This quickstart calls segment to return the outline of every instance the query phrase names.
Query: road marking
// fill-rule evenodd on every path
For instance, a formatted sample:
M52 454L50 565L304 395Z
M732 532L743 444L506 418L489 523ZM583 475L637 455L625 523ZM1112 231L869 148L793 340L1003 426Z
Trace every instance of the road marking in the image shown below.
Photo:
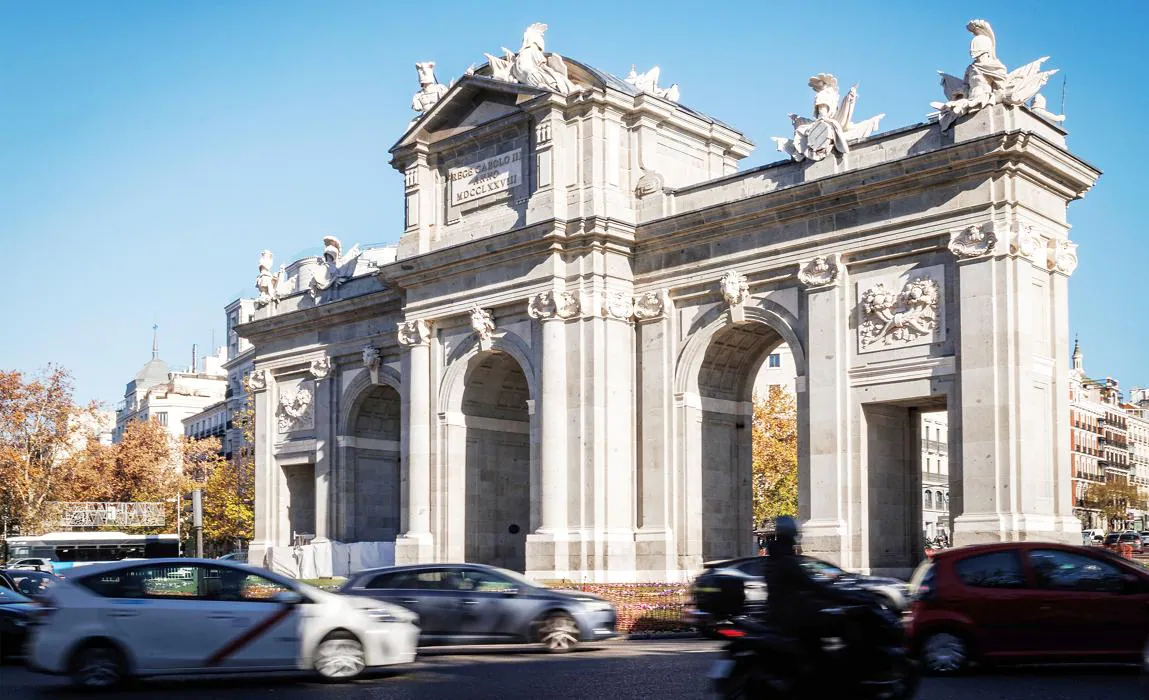
M208 667L217 666L224 660L248 645L290 614L294 606L290 605L284 605L269 616L242 634L232 640L206 659L203 666Z

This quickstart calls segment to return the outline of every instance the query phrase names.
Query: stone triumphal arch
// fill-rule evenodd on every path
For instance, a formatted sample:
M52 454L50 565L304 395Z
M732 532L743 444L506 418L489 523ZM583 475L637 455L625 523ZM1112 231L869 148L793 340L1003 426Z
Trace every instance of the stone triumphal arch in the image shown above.
M736 167L754 146L741 132L682 104L679 86L660 87L658 69L622 79L544 49L544 25L528 27L520 49L442 85L431 63L420 63L415 119L390 152L402 179L405 215L397 245L359 250L328 236L323 255L295 261L275 272L266 250L242 335L253 342L254 369L247 383L256 403L257 519L252 558L277 567L309 558L318 574L385 562L486 561L545 578L608 581L682 579L706 560L754 552L750 475L752 391L759 366L781 344L790 347L798 374L800 501L805 550L855 569L904 573L916 563L921 534L918 411L944 409L950 418L949 487L956 543L1027 539L1076 540L1080 526L1071 512L1068 437L1067 281L1077 262L1065 209L1090 188L1100 173L1067 151L1065 132L1038 92L1048 76L1040 61L1009 72L998 62L989 26L973 22L972 62L962 78L944 76L945 100L925 123L878 132L880 116L854 123L857 89L841 94L833 74L813 76L813 116L794 119L793 135L776 139L783 160L747 171Z

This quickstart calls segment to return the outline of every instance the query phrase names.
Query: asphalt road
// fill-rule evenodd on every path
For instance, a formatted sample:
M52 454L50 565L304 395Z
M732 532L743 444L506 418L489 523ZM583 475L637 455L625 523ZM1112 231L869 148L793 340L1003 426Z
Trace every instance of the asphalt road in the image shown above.
M668 641L618 641L564 656L550 656L531 649L497 648L434 650L396 675L380 675L348 685L325 685L306 678L260 677L147 681L120 692L95 696L136 700L208 698L215 700L257 700L261 698L293 700L378 700L434 698L479 700L517 698L669 699L706 697L705 673L717 654L718 643L691 640ZM1148 697L1135 670L1116 668L1077 668L997 670L959 679L926 679L917 697L932 700L963 699L990 700L1069 700L1107 698L1126 700ZM93 697L70 690L61 679L32 674L21 667L0 666L0 695L6 700L45 700Z

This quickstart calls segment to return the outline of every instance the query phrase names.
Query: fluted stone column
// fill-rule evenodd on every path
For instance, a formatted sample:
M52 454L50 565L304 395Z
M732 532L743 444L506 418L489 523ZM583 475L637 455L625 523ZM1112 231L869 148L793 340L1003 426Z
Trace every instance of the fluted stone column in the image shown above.
M563 576L571 569L568 553L568 475L567 462L568 446L567 423L566 321L579 313L579 301L571 292L542 292L530 300L527 313L541 323L542 353L539 399L536 405L541 415L540 486L540 526L527 540L526 565L528 574L548 578Z
M401 455L407 474L408 494L408 516L407 531L396 540L396 564L429 562L433 557L433 537L431 532L430 387L430 327L426 321L416 320L399 324L398 337L400 344L406 348L402 363L402 397L401 420L402 424Z
M254 435L255 487L254 520L254 537L249 547L249 562L256 566L265 565L264 558L268 548L285 543L276 540L276 519L280 508L277 499L278 495L275 486L275 466L271 451L274 407L267 391L270 372L261 368L253 371L246 379L247 389L253 396L255 428Z

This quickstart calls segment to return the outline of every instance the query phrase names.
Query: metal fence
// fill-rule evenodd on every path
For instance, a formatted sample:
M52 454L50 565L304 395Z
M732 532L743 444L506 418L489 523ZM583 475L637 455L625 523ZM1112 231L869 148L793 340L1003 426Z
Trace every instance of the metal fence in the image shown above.
M685 612L690 599L688 585L665 583L626 584L579 584L568 582L551 582L549 587L581 591L602 597L614 604L618 615L618 630L620 634L659 632L686 632L692 629L685 619Z

